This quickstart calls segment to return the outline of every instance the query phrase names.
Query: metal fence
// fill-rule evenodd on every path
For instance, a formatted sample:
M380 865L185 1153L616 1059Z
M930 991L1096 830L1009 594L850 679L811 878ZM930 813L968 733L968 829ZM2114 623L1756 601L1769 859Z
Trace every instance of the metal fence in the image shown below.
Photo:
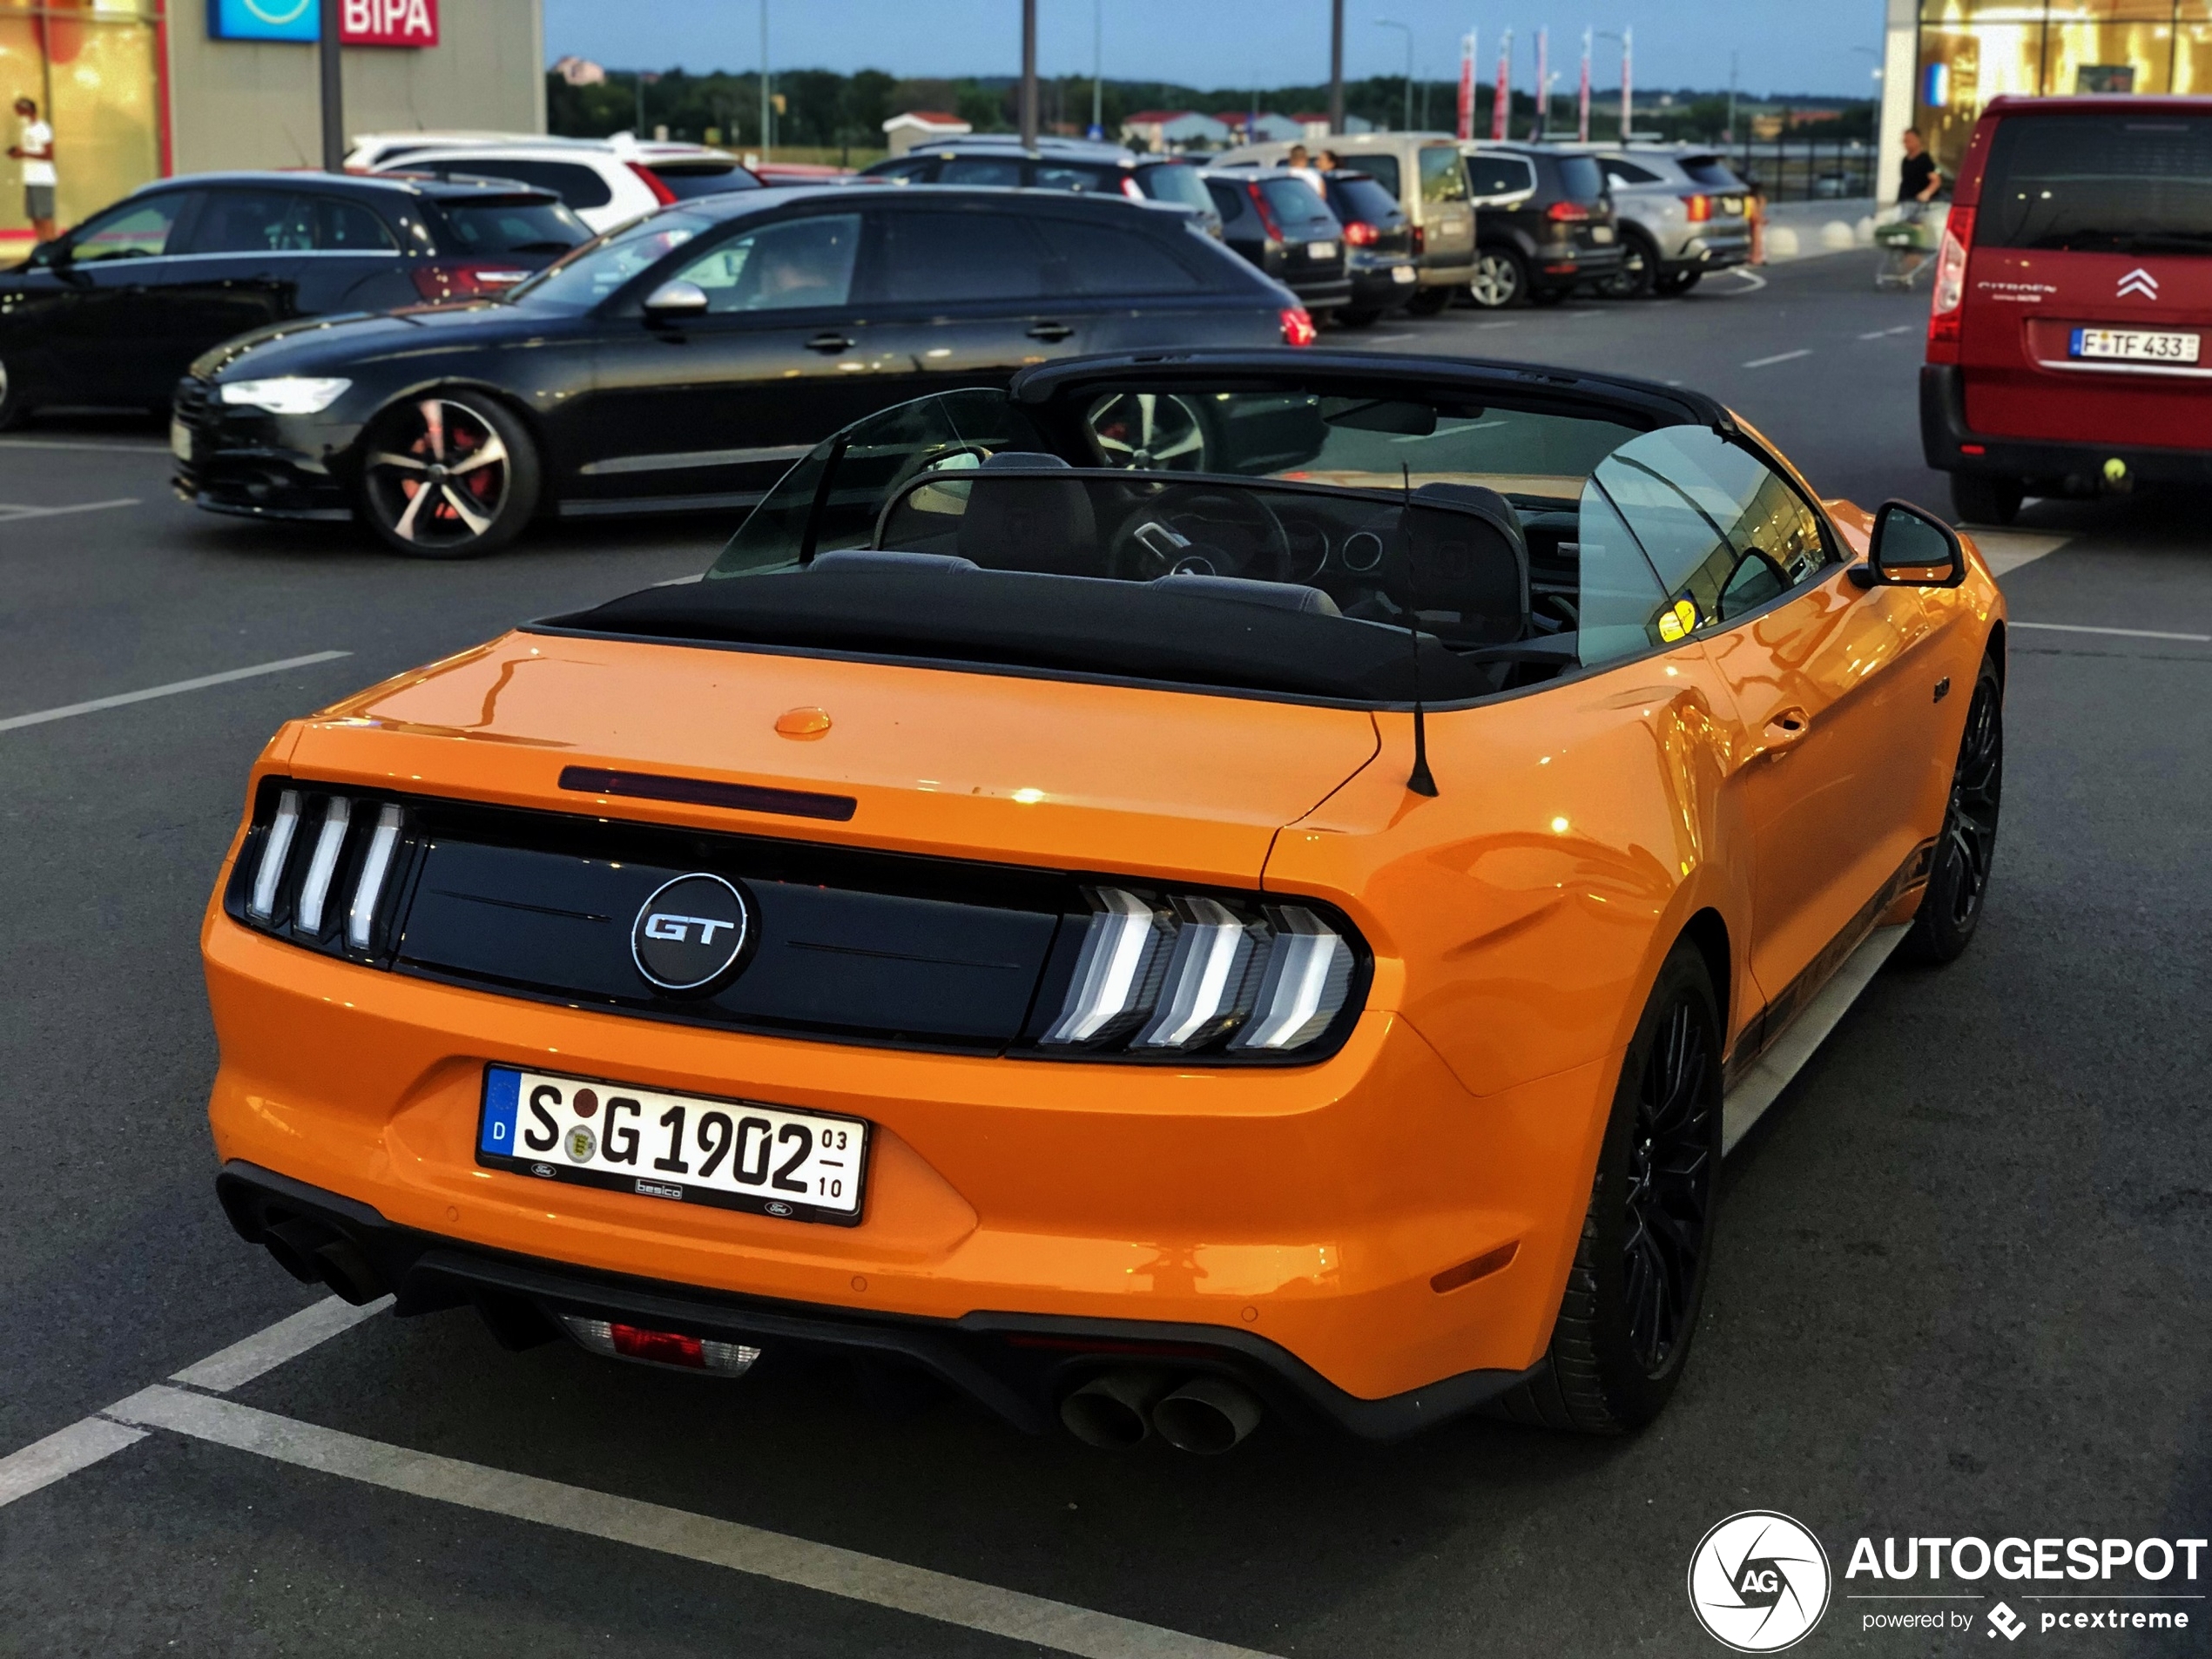
M1878 197L1875 173L1878 158L1872 146L1858 140L1823 141L1816 138L1791 137L1764 142L1750 138L1722 147L1734 170L1748 181L1756 179L1770 202Z

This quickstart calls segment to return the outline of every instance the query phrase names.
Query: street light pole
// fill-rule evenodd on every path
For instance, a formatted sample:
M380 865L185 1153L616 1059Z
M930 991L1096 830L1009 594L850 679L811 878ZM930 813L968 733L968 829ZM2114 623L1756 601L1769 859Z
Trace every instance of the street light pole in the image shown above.
M1092 109L1089 136L1095 139L1103 138L1103 0L1094 0L1094 76Z
M1018 109L1021 143L1025 149L1034 149L1037 144L1039 120L1036 72L1036 0L1022 0L1022 58Z
M1332 134L1340 135L1344 132L1345 118L1344 84L1344 0L1332 0L1331 77L1329 110L1330 128Z
M1379 18L1374 20L1376 25L1400 30L1406 37L1406 64L1405 83L1403 131L1414 131L1413 111L1413 34L1410 25L1395 20Z
M772 105L770 71L770 20L769 0L760 0L759 24L760 44L759 91L760 98L760 158L763 162L770 161L772 145Z
M318 57L323 170L342 172L347 149L344 129L341 21L341 0L320 0Z

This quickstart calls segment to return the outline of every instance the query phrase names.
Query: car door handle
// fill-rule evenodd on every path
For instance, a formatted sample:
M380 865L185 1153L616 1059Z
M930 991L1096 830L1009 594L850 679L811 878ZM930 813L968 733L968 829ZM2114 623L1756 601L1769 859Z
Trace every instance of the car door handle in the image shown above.
M1032 325L1026 332L1029 338L1046 342L1056 342L1070 337L1076 332L1071 326L1055 321L1041 321Z
M807 339L804 343L806 349L827 354L838 354L850 349L853 343L851 338L833 331L826 331Z

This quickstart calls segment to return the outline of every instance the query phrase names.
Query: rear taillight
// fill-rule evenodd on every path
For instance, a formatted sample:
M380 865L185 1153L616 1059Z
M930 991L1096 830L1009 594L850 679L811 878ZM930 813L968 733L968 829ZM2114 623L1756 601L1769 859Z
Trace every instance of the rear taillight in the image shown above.
M1580 222L1588 220L1592 217L1589 210L1581 204L1567 200L1559 200L1551 204L1546 210L1546 217L1551 220L1560 222Z
M1142 200L1145 198L1134 176L1125 175L1122 180L1122 192L1128 198L1133 200Z
M1264 234L1270 239L1278 240L1283 239L1280 227L1271 211L1264 193L1257 181L1247 184L1247 192L1261 222Z
M1711 197L1703 194L1693 194L1683 198L1689 223L1706 223L1711 219L1713 204Z
M478 261L434 261L415 265L409 272L416 289L425 300L434 303L497 293L523 281L533 273L508 264Z
M1343 239L1348 246L1366 246L1373 245L1379 239L1376 226L1364 221L1352 220L1344 225Z
M378 957L388 945L393 898L401 884L396 878L411 852L407 812L400 802L319 791L300 785L265 795L243 860L237 900L249 925L322 951L357 957Z
M652 170L641 163L631 161L626 164L630 169L652 192L658 203L664 206L678 201L677 196Z
M1410 229L1410 246L1412 253L1420 257L1425 251L1426 236L1424 226L1415 226Z
M1959 360L1965 279L1973 227L1975 209L1954 206L1951 211L1937 254L1925 361L1934 363L1955 363Z
M1318 337L1318 330L1309 313L1302 306L1283 309L1279 314L1284 344L1293 347L1309 347L1314 344Z

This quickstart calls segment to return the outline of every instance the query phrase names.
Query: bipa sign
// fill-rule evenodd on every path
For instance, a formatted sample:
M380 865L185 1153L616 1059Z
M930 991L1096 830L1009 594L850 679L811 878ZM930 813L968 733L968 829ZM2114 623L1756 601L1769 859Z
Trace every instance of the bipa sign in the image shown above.
M439 40L437 0L341 0L341 40L347 45L401 47L435 47Z

